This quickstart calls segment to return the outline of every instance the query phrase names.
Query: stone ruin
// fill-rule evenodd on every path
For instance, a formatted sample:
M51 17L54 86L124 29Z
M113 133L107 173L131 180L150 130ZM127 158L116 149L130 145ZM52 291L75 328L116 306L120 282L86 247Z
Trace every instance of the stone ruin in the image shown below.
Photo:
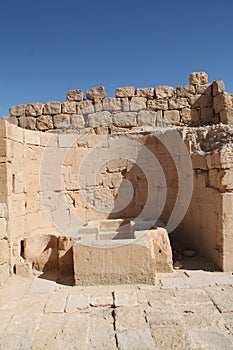
M116 98L107 98L104 87L93 88L87 91L85 100L82 90L68 90L65 103L57 102L22 104L10 108L10 116L0 120L0 164L1 170L0 189L0 284L4 283L13 273L28 277L34 269L46 273L55 272L62 283L68 276L74 284L155 283L156 272L172 271L172 252L170 239L175 236L185 247L190 247L207 258L223 271L233 271L233 153L233 95L225 92L223 81L208 82L208 74L201 72L190 74L189 85L177 87L161 86L154 88L135 88L131 86L116 89Z

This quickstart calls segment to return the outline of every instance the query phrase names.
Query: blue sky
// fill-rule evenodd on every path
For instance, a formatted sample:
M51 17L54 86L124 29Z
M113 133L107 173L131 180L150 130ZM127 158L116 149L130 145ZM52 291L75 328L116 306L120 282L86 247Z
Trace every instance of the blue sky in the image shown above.
M138 87L155 87L159 85L169 85L176 86L188 84L189 73L193 71L207 71L210 80L224 79L227 91L233 92L233 0L216 1L210 0L181 1L131 0L98 0L81 1L75 0L8 0L0 3L0 116L7 115L10 106L22 103L43 102L55 100L64 101L67 89L86 89L97 86L105 85L108 97L114 96L116 87L131 85Z

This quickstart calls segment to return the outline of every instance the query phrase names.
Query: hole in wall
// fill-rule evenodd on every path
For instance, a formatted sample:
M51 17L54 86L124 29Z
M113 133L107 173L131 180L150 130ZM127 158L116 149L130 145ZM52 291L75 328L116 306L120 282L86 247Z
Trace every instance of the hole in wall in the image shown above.
M24 240L21 240L20 243L20 256L23 258L25 258L25 251L24 244Z

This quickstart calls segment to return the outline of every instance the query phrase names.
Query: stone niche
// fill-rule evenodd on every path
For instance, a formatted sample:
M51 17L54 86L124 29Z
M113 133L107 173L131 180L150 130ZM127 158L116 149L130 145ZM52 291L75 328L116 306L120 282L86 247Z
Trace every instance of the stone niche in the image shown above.
M142 88L127 87L117 88L115 98L107 98L104 87L92 88L86 92L86 100L82 90L69 90L64 102L53 101L42 103L21 104L10 108L10 116L0 121L0 166L1 170L0 195L1 210L0 215L0 283L4 283L13 272L26 276L30 274L31 267L45 273L50 272L58 273L61 279L71 275L74 284L115 283L153 283L157 271L170 271L172 267L172 258L170 238L176 237L186 247L194 249L217 265L223 271L233 271L233 160L232 156L233 142L233 95L224 91L224 82L218 80L209 84L207 73L197 72L190 75L189 84L177 87L165 86Z

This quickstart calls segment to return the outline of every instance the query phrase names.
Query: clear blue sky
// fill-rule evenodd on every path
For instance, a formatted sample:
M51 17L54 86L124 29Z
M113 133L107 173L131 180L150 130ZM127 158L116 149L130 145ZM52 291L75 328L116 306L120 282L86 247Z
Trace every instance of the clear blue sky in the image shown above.
M212 0L179 1L133 0L92 0L88 1L66 0L3 0L0 5L0 116L7 115L10 106L22 103L45 102L53 100L64 101L67 89L85 89L96 86L105 85L108 97L114 96L115 88L126 85L133 85L137 87L155 87L159 85L168 85L177 86L187 84L189 73L193 71L206 71L209 75L210 80L223 79L229 92L233 92L233 0L216 1Z

